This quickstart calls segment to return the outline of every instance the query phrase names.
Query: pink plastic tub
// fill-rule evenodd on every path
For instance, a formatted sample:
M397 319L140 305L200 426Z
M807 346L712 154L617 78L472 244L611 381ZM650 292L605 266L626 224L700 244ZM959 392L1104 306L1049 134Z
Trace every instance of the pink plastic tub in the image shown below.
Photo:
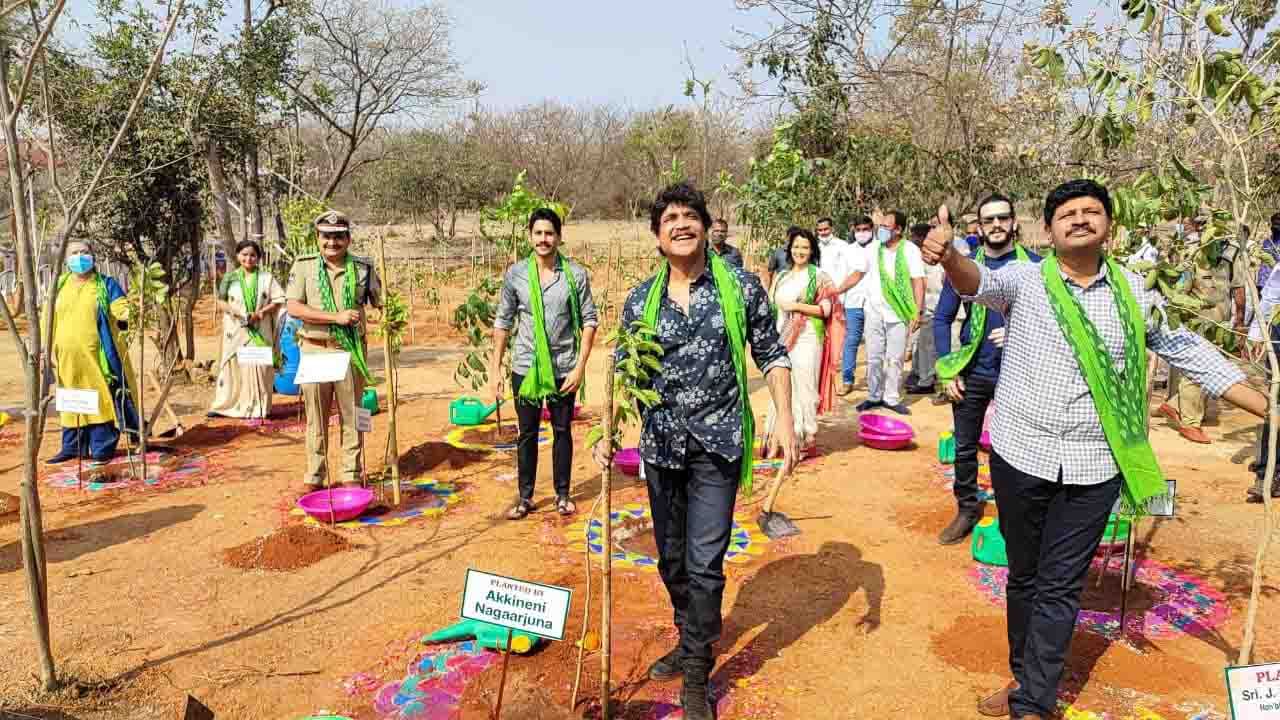
M886 436L874 433L863 432L859 432L859 437L863 445L873 448L883 450L896 450L904 448L911 444L912 440L912 436Z
M859 417L862 430L877 435L887 437L904 437L909 439L914 437L914 429L906 423L877 413L863 413Z
M321 490L302 496L298 501L298 505L310 516L321 522L329 522L331 518L329 498L332 493L333 508L332 519L336 522L351 520L360 516L372 502L374 496L371 489L360 487L349 488L343 487L330 490Z
M621 472L627 475L634 476L638 475L642 460L638 448L625 448L618 451L614 457L614 466Z

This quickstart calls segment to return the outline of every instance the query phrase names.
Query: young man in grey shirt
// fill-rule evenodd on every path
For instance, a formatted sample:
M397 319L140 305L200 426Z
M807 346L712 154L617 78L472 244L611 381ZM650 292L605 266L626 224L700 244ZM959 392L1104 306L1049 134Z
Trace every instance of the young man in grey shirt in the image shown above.
M571 515L577 510L569 495L573 448L571 426L578 389L582 386L598 322L586 269L560 255L561 219L553 210L542 208L532 212L528 226L532 251L530 258L513 264L506 272L494 324L494 344L488 396L499 402L503 396L502 367L508 339L514 327L516 335L512 351L511 381L519 427L517 446L519 497L506 516L513 520L525 518L533 508L533 493L538 463L538 437L543 405L549 409L553 434L553 480L557 497L556 508L563 515ZM539 355L550 367L540 368ZM542 307L542 319L537 318L536 307ZM545 342L544 355L538 347Z

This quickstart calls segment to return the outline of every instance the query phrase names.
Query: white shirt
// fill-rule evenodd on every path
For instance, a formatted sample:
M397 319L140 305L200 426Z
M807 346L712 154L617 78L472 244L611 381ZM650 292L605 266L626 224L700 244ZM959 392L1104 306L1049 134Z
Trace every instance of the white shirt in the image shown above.
M1157 263L1159 256L1159 250L1148 240L1144 240L1141 246L1132 254L1127 258L1127 264L1131 267L1141 262Z
M866 245L862 245L855 240L847 243L846 252L846 258L849 274L857 272L867 273L869 266L869 251L875 244L874 240L869 241ZM869 278L864 275L861 281L842 295L842 303L846 309L860 309L864 307L869 285Z
M818 238L821 257L819 268L828 275L834 285L840 286L852 271L849 266L849 243L833 235L825 240Z
M941 265L926 266L925 314L932 317L937 307L945 280L945 272Z
M882 290L878 258L881 243L876 239L870 243L866 249L867 274L859 285L866 285L865 292L866 308L868 312L877 314L890 324L902 322L889 305ZM903 247L910 279L924 278L926 274L925 266L919 248L907 239L899 239L899 245L890 250L885 248L884 266L887 280L893 280L895 271L895 258L899 247Z

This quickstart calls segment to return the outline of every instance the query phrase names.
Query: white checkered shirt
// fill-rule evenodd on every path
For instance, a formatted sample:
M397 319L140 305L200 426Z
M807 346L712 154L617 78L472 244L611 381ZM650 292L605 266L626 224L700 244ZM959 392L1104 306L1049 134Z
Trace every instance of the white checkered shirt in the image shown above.
M1060 472L1066 484L1099 484L1120 473L1107 442L1090 391L1051 308L1039 264L1012 263L994 272L980 265L981 284L972 299L1005 315L1007 331L991 429L993 449L1016 469L1039 478L1056 482ZM1214 397L1221 396L1229 387L1245 380L1245 375L1207 341L1184 328L1169 329L1158 294L1145 290L1141 276L1124 271L1147 325L1147 348L1159 355ZM1084 288L1063 277L1103 339L1117 368L1123 368L1124 336L1104 264L1101 273Z

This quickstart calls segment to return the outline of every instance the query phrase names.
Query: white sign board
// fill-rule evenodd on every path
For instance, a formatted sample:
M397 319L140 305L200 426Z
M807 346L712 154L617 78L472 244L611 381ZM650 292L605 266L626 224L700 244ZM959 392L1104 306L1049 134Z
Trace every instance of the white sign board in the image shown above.
M340 382L346 377L350 361L350 355L345 352L303 352L300 356L299 364L295 379L295 384L306 384Z
M247 345L240 348L237 352L237 359L240 364L246 366L270 366L274 365L274 357L273 348L269 347Z
M1174 517L1176 510L1176 480L1166 480L1167 493L1152 497L1146 502L1144 514L1153 517ZM1112 510L1112 514L1126 514L1123 497L1116 500L1116 502Z
M59 412L92 415L96 415L100 412L99 397L97 390L86 390L57 387L55 391L55 409Z
M481 621L554 640L563 640L573 590L467 569L461 616L465 619Z
M1232 720L1280 720L1280 663L1264 664L1226 668L1226 679Z
M356 427L358 432L363 433L370 433L373 429L372 413L366 408L359 406L356 410Z

